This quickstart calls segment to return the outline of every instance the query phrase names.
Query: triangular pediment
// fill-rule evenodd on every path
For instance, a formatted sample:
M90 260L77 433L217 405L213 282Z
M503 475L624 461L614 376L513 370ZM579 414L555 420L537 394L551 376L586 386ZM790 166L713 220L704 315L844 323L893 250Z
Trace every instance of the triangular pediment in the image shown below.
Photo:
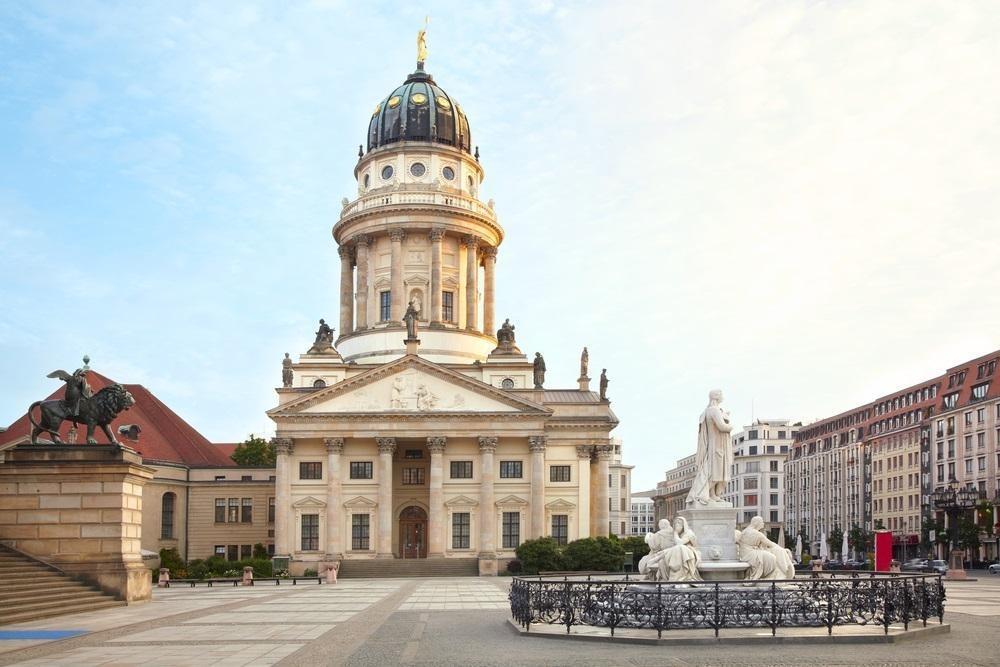
M359 496L344 503L344 508L361 509L368 509L376 507L377 503L365 497Z
M520 507L527 506L528 502L524 499L514 495L509 495L497 500L495 503L497 507Z
M478 501L477 500L464 495L460 495L445 502L444 505L448 507L474 507L478 505Z
M280 406L269 412L272 417L307 415L374 413L382 414L489 413L498 414L543 416L550 414L550 410L541 405L416 356L410 355Z
M561 498L553 501L545 505L545 509L552 511L567 511L575 509L576 505Z
M299 500L291 505L295 508L305 509L312 508L321 508L326 507L326 503L312 496L307 497Z

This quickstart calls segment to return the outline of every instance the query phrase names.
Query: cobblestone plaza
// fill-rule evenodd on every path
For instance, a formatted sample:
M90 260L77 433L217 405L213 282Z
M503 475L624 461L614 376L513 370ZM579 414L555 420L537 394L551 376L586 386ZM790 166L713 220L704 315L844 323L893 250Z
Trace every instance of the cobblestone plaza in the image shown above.
M946 621L951 623L951 633L892 644L794 644L775 652L774 647L728 643L677 647L623 645L610 642L578 642L517 636L508 624L507 579L467 578L344 580L335 585L308 584L273 586L157 589L150 604L7 626L0 633L0 665L64 665L77 667L143 665L372 665L395 664L456 665L799 665L877 664L882 665L1000 665L993 638L1000 629L1000 578L981 574L977 581L949 582ZM79 634L56 640L37 638L47 633Z

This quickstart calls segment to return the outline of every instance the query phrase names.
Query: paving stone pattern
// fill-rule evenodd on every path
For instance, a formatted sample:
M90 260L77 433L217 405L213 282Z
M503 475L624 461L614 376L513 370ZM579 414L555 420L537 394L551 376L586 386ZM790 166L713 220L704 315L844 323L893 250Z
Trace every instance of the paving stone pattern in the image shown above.
M257 665L349 665L359 667L398 664L435 665L786 665L935 665L1000 665L995 637L1000 636L1000 578L981 574L978 582L952 583L947 585L950 634L890 645L740 646L736 645L640 646L517 636L507 625L506 578L341 580L337 585L318 585L156 589L153 603L4 626L3 630L83 630L84 635L57 640L35 639L0 640L0 665L114 666Z

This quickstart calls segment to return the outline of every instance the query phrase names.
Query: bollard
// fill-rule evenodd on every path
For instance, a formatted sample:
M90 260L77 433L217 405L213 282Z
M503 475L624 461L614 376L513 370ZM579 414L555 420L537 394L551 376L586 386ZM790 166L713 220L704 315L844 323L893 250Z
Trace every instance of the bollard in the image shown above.
M253 586L253 566L245 566L243 569L243 573L242 586Z
M169 581L170 573L168 568L160 568L159 572L158 587L163 588L169 588Z
M890 572L899 573L901 572L901 566L900 561L894 559L890 561Z
M339 568L339 563L335 563L328 565L326 572L326 584L337 584L337 572Z

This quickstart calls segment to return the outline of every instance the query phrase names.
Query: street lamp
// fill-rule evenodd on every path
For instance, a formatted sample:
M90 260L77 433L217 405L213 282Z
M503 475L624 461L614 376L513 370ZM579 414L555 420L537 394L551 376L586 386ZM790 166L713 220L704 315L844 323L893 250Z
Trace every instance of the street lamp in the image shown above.
M957 480L952 476L947 487L940 487L933 492L932 497L936 509L946 512L949 525L950 557L948 578L953 579L965 579L964 562L964 552L958 548L958 524L961 514L975 507L979 499L979 492L972 488L967 487L959 489Z

